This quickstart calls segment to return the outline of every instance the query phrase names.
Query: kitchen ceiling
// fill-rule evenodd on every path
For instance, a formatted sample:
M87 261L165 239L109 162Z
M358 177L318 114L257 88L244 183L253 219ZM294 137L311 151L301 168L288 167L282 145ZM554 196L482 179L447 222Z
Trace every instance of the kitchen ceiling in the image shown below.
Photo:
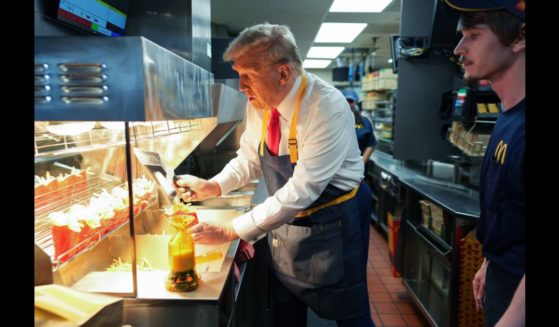
M283 24L289 26L293 32L304 60L313 42L322 22L367 23L367 27L349 44L326 43L316 44L322 46L343 46L347 48L340 56L346 58L354 57L358 63L363 52L370 53L375 52L374 61L374 68L386 68L392 66L388 62L390 55L389 35L399 33L400 19L400 0L394 0L380 13L332 13L328 12L333 0L216 0L211 0L211 23L226 26L230 35L236 35L246 27L256 24L266 22L274 24ZM335 59L327 68L336 67Z

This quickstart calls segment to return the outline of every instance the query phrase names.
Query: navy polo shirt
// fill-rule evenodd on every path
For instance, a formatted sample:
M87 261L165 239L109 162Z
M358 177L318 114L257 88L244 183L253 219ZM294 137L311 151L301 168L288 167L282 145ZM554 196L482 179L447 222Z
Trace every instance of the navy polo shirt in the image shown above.
M500 114L493 131L482 163L480 185L480 199L481 211L479 224L477 228L477 238L481 242L484 255L489 261L502 269L518 276L522 276L525 271L525 238L526 209L525 176L525 100L523 100L512 108Z
M364 116L361 124L355 124L356 133L360 150L362 155L365 148L370 146L373 147L378 143L375 137L373 132L372 125L369 119Z

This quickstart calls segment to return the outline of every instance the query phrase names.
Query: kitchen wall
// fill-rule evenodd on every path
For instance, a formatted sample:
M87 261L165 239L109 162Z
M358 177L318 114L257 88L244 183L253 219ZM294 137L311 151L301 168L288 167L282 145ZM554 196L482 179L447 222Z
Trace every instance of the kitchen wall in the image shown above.
M332 77L332 70L330 69L305 69L305 71L316 75L322 79L326 82L333 84Z

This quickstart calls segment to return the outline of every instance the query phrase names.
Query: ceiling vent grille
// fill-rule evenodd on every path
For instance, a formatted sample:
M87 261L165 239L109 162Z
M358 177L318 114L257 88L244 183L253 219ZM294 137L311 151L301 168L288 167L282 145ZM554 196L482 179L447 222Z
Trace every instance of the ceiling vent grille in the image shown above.
M107 67L106 64L98 63L71 63L58 64L59 71L60 87L60 95L63 102L67 104L103 104L109 100L108 96L107 75L104 73Z

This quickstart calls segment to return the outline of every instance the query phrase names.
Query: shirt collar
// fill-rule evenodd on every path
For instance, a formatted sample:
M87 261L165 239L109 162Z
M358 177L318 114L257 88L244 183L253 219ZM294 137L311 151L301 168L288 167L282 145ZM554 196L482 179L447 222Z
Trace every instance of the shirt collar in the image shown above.
M295 82L287 96L283 100L277 107L278 111L283 118L290 120L294 110L297 99L296 98L297 92L301 84L302 78L302 74L300 74L295 81Z

